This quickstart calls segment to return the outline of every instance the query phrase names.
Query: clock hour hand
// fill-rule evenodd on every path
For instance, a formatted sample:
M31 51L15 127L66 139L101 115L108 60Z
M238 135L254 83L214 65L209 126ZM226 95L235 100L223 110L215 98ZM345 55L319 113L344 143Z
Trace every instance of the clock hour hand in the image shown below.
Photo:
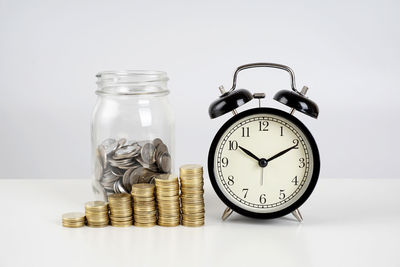
M258 161L260 161L260 159L258 157L248 150L240 146L238 147L245 153L251 157Z
M272 161L272 160L277 158L283 155L291 150L296 148L298 145L298 143L296 144L295 145L284 150L278 153L271 157L266 160L268 162Z

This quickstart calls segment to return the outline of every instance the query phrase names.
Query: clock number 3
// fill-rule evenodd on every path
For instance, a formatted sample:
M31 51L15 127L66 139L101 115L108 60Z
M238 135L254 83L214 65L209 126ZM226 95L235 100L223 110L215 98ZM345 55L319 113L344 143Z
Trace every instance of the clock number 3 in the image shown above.
M305 159L304 158L300 158L299 161L299 168L304 168L306 164L305 163Z

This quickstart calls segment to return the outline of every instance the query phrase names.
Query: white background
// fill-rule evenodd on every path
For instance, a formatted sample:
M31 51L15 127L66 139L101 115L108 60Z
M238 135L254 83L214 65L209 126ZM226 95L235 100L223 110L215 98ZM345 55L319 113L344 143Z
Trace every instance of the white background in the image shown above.
M191 162L206 164L209 145L216 131L231 115L227 115L214 120L208 118L208 106L218 95L218 86L223 84L229 89L234 69L239 65L254 62L274 62L290 65L296 73L298 87L310 86L308 96L320 105L320 116L317 121L297 113L297 117L304 121L314 135L319 145L322 164L321 177L339 178L397 178L398 173L400 141L398 120L400 95L399 91L400 57L400 1L204 1L193 2L185 1L0 1L0 178L88 178L90 174L90 116L95 100L95 73L104 70L129 69L155 69L168 71L170 79L171 99L176 115L176 166ZM273 103L272 96L278 89L289 89L289 76L282 71L262 69L240 73L238 86L267 93L267 100L262 104L286 109L283 105ZM248 104L245 108L256 106L255 102Z

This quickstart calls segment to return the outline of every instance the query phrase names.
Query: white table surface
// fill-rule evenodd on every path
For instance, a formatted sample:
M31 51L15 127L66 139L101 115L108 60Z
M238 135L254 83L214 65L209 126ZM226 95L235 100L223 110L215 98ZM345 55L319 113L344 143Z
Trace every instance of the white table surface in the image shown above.
M314 193L301 209L304 219L303 223L299 223L291 216L273 220L254 220L235 214L224 223L219 219L224 207L208 183L206 185L206 226L198 228L179 227L171 228L160 227L144 228L135 227L123 228L110 227L102 228L91 228L87 227L75 229L61 227L61 215L68 211L84 211L84 203L93 197L88 179L76 180L0 180L0 197L2 205L2 213L0 223L0 266L135 266L257 266L400 266L400 180L320 179Z

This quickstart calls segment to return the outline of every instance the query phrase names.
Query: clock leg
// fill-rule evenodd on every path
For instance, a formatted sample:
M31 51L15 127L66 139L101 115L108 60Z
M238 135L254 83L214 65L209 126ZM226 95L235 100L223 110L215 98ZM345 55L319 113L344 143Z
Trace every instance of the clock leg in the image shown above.
M233 210L228 207L227 207L224 212L222 216L222 220L224 221L232 214Z
M300 209L297 209L293 211L292 214L298 221L298 222L302 222L303 220L303 218L299 210Z

